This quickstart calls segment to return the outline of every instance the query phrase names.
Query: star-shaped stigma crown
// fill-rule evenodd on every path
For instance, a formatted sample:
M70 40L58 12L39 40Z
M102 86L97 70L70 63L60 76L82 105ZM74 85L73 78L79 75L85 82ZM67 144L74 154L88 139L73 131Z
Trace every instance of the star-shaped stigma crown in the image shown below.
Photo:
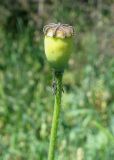
M67 24L63 24L59 23L58 24L52 23L49 24L44 26L43 30L44 34L45 35L49 37L54 37L63 38L70 37L74 35L74 31L73 27Z

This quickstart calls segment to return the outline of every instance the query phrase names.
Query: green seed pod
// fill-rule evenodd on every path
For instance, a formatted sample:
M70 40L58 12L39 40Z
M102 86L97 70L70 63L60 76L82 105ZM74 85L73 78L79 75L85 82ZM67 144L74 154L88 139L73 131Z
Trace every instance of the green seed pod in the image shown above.
M73 36L74 32L73 27L68 25L69 24L59 24L61 23L56 24L52 23L53 24L46 25L43 30L45 35L44 44L45 51L46 57L49 63L54 69L59 71L64 70L64 69L67 65L71 52L72 54L73 46Z

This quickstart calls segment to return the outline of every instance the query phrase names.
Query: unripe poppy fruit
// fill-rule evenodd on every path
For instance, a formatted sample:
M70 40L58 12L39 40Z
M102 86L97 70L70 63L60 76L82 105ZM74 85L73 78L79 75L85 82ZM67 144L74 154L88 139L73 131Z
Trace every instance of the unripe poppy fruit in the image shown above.
M46 57L49 63L54 69L59 71L64 70L64 69L67 65L71 52L72 54L73 46L73 30L72 26L70 26L66 24L65 25L59 24L51 24L44 27L44 35L45 33L44 45Z

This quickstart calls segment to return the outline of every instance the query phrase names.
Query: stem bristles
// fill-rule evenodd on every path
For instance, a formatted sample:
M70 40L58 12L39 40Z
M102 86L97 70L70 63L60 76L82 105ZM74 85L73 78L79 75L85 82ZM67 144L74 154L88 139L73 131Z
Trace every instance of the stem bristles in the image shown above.
M50 143L49 149L48 160L54 160L55 153L55 149L57 140L57 133L59 121L61 107L61 103L62 89L62 78L63 72L55 71L54 73L56 84L55 100L54 109L52 124L51 132Z

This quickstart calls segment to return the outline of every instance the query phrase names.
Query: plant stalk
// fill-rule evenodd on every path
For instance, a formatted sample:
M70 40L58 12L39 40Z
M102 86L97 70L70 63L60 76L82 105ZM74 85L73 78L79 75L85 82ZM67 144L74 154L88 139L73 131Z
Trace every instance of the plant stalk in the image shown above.
M54 110L52 124L51 132L50 143L49 147L48 160L54 160L55 154L55 150L57 139L57 133L59 120L61 107L61 103L62 91L62 78L63 72L59 72L55 71L55 78L56 84L55 99Z

